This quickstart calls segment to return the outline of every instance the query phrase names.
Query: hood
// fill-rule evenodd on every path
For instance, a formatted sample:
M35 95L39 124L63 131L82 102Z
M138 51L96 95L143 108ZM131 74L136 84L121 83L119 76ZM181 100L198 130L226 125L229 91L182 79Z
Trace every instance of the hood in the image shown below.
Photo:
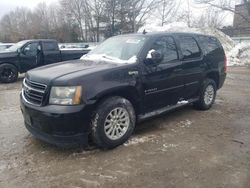
M107 62L105 61L101 62L82 60L72 60L74 61L70 61L62 62L45 66L28 71L26 75L27 78L32 81L49 85L52 82L60 78L60 80L64 77L70 78L74 80L78 78L80 76L82 76L96 72L116 67L121 66L113 63ZM68 79L64 82L69 83L69 79Z
M1 51L0 54L0 61L2 59L15 57L19 54L17 52L5 51Z

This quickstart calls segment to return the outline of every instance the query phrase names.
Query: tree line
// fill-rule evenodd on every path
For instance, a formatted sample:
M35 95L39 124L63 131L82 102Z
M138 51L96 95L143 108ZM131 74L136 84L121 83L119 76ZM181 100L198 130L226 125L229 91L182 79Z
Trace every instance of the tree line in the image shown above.
M43 3L38 4L37 7L32 10L25 8L17 8L2 17L0 21L0 41L5 42L15 42L23 39L32 38L54 38L61 42L95 41L101 41L100 36L107 38L108 37L119 34L126 33L136 32L140 26L144 24L146 19L158 8L163 1L169 5L174 6L174 0L97 0L60 0L57 4L47 5Z
M22 7L17 8L2 17L0 21L0 42L16 42L24 39L49 38L56 39L61 42L97 42L105 38L115 35L135 32L149 20L153 23L157 21L161 26L175 21L187 22L189 26L199 26L220 27L223 25L224 17L220 16L222 12L227 11L224 6L228 6L228 0L220 0L221 4L212 4L213 1L204 0L200 0L196 3L207 3L209 6L200 17L194 17L189 9L189 0L59 0L58 3L49 5L42 3L38 4L33 10ZM229 1L231 6L233 1ZM186 4L188 6L182 6Z

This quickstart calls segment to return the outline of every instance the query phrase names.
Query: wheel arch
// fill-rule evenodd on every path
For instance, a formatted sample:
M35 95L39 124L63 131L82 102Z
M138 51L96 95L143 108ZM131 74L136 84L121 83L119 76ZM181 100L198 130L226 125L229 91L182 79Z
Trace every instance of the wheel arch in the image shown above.
M126 86L124 87L118 87L107 90L103 92L102 92L95 97L96 102L96 106L98 106L101 102L107 98L114 96L122 97L130 101L135 111L135 112L137 116L140 112L140 97L138 91L132 86Z
M20 70L18 66L14 63L8 62L1 62L0 65L0 67L4 65L10 65L14 66L17 70L19 73L20 71Z
M215 71L214 71L207 73L206 78L208 78L214 80L216 84L217 88L219 88L219 73Z

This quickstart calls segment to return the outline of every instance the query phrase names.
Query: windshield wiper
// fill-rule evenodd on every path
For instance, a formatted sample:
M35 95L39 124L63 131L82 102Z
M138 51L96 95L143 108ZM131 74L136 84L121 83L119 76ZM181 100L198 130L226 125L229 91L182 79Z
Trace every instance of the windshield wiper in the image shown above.
M104 55L101 57L111 60L118 60L120 59L110 56Z

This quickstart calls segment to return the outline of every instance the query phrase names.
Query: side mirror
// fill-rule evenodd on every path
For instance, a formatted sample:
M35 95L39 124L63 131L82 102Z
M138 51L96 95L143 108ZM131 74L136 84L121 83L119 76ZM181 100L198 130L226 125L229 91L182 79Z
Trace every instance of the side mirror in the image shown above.
M41 45L38 45L37 50L38 51L40 52L42 49L41 50Z
M156 64L160 63L163 58L163 54L160 52L153 49L149 51L146 58L146 63L149 64Z
M19 47L17 50L18 53L21 53L21 49Z

